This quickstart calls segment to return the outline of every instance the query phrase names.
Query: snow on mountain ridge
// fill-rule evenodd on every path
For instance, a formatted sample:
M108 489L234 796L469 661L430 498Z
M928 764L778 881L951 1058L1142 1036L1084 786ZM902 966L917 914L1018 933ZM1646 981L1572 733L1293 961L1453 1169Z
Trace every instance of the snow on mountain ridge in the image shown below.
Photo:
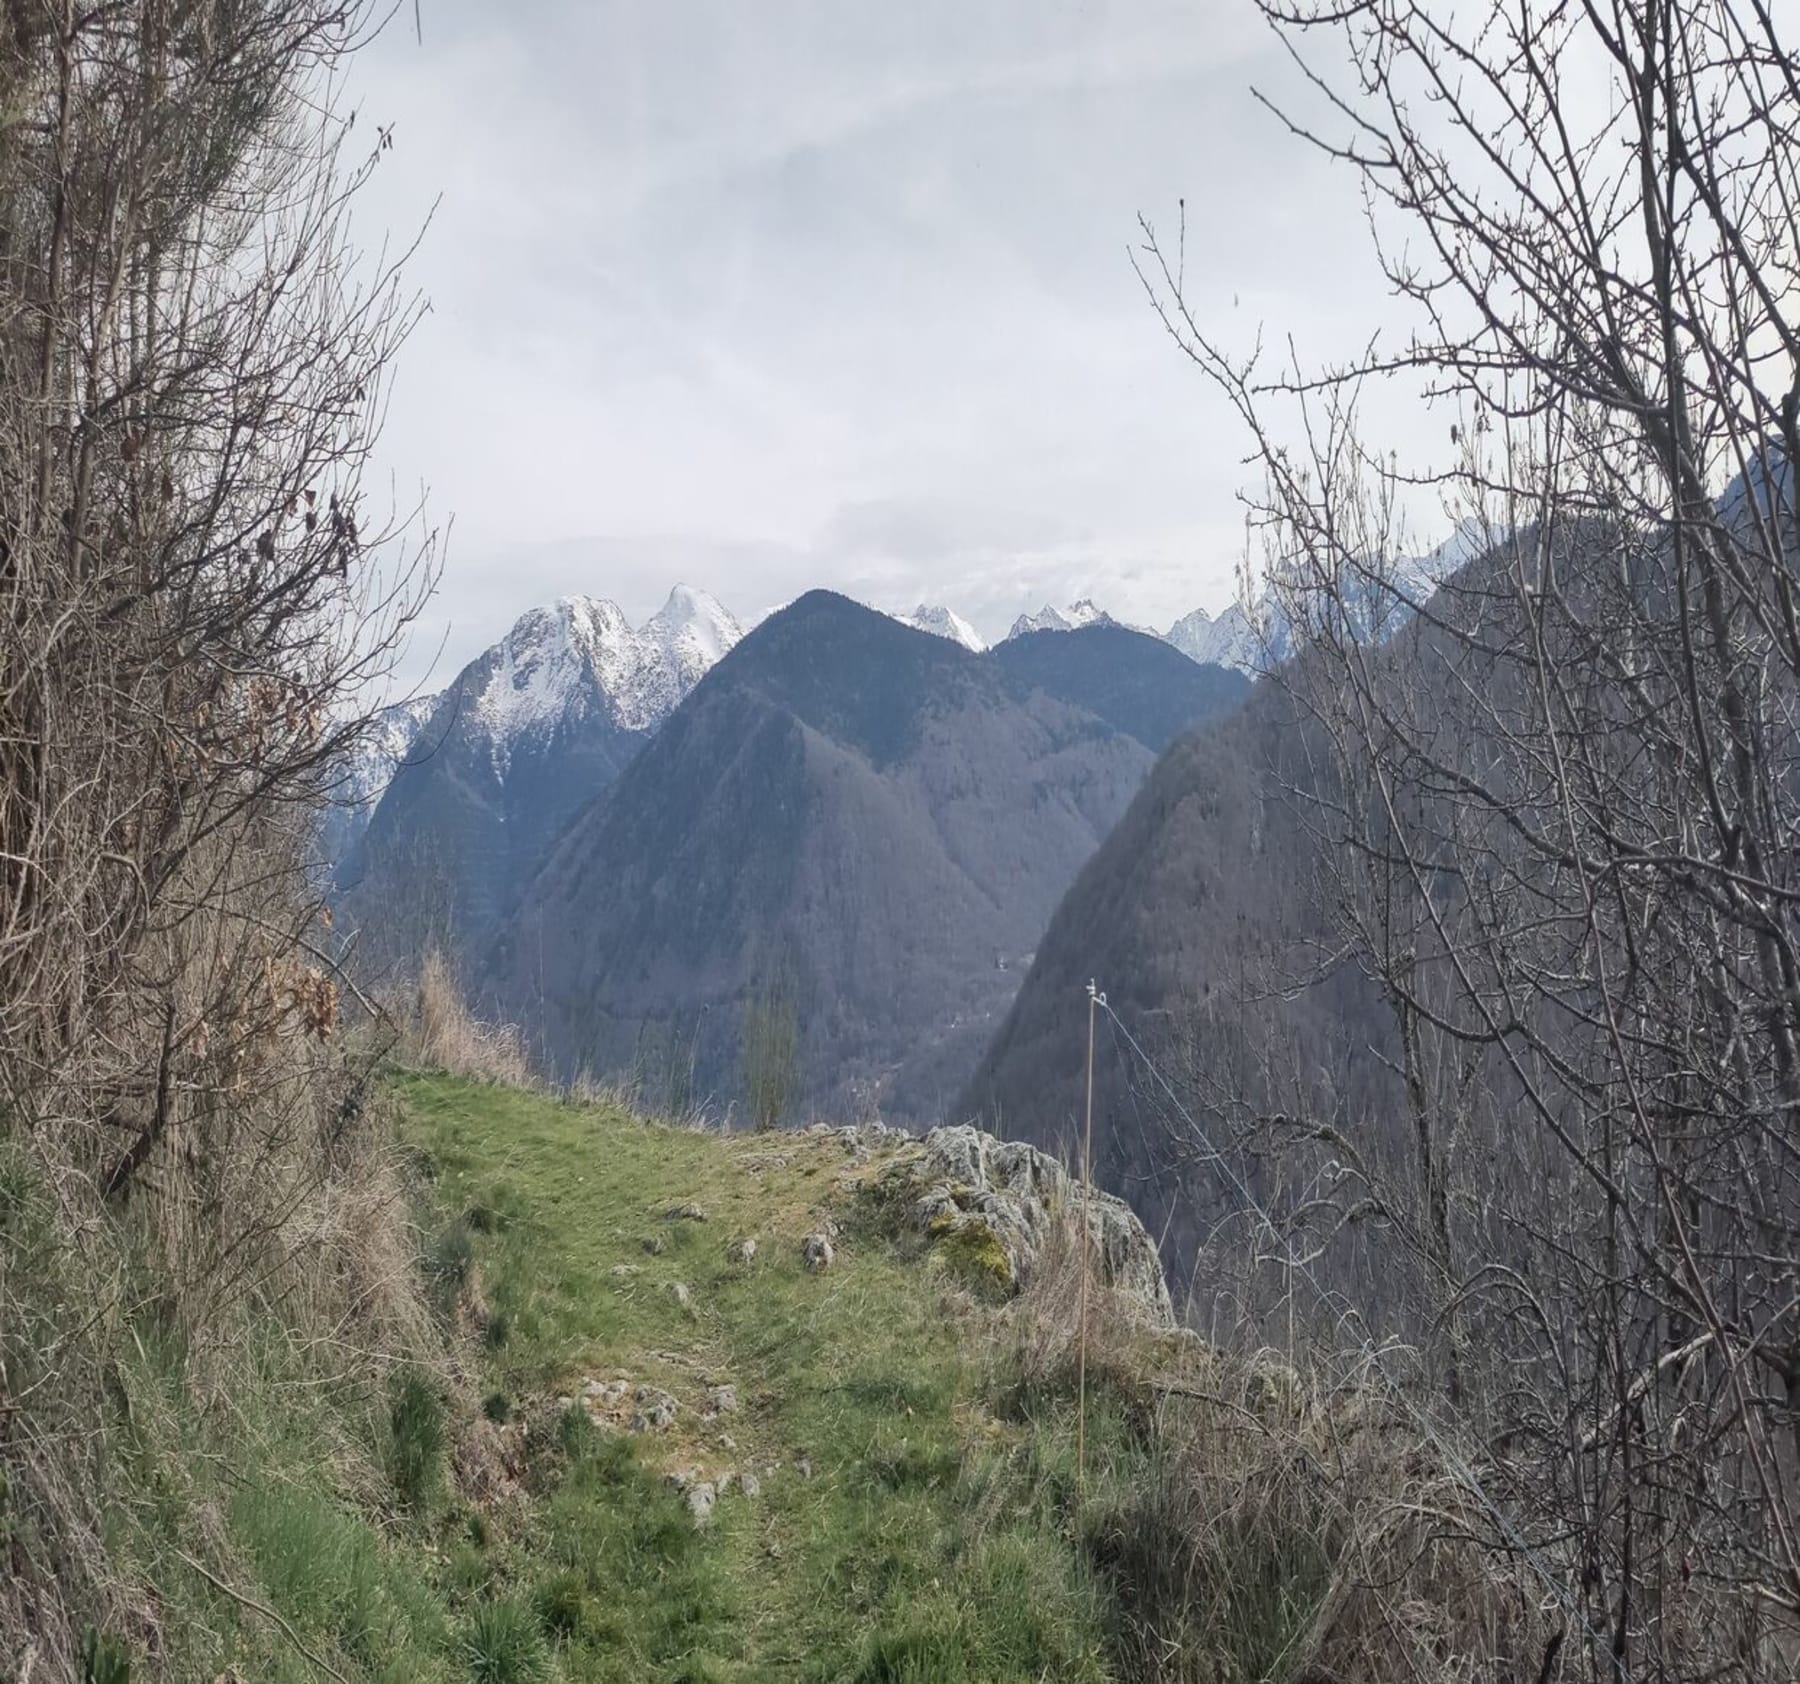
M1249 609L1235 601L1214 618L1200 608L1174 622L1164 639L1196 661L1229 667L1253 676L1285 660L1295 650L1297 613L1301 621L1313 588L1303 584L1286 593L1278 586L1266 590ZM1476 517L1465 517L1447 539L1422 556L1398 557L1367 580L1349 579L1343 594L1362 635L1381 643L1398 631L1417 606L1428 600L1445 580L1497 541L1498 535Z
M1060 610L1048 603L1037 614L1023 614L1018 617L1007 635L1009 639L1037 631L1069 631L1092 625L1114 625L1118 623L1112 615L1101 609L1089 598L1083 598Z
M1175 622L1164 636L1164 640L1197 663L1218 665L1253 674L1259 666L1260 644L1257 629L1241 604L1233 602L1215 617L1208 615L1204 609L1197 609Z
M334 805L353 809L372 808L411 749L419 733L440 698L437 693L422 695L385 707L375 714L343 763L342 774L333 787Z
M665 718L719 658L737 642L742 633L733 617L709 594L678 584L660 611L635 630L615 603L582 595L567 596L522 615L503 639L465 673L465 701L473 721L490 737L497 767L505 768L514 746L524 735L550 731L602 709L622 730L648 730Z
M943 606L921 603L911 614L894 616L913 628L954 641L974 653L983 653L989 645L970 624L953 610Z

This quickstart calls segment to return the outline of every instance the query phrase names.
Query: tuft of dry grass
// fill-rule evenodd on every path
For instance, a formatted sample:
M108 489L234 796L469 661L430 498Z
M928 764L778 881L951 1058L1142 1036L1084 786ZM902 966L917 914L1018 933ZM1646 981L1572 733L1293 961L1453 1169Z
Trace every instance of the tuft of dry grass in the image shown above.
M516 1087L534 1087L535 1077L520 1030L514 1025L487 1025L476 1018L467 1005L450 964L439 949L433 948L424 957L418 980L414 1014L402 1041L412 1061L456 1075Z

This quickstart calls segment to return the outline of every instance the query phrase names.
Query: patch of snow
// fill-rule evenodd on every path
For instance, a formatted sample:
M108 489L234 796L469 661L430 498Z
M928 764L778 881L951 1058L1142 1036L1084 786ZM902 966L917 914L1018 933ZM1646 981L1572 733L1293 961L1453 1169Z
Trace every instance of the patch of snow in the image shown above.
M1038 631L1070 631L1091 625L1116 625L1120 623L1089 599L1083 598L1063 609L1047 604L1038 613L1018 616L1008 634L1008 639Z
M1222 666L1248 673L1259 671L1264 663L1263 632L1241 604L1234 602L1215 617L1207 616L1204 610L1197 610L1175 623L1165 640L1197 662Z
M1294 652L1296 638L1293 609L1301 607L1308 592L1301 586L1297 598L1284 603L1281 589L1267 590L1249 610L1236 601L1214 618L1200 608L1174 622L1163 639L1197 662L1226 666L1253 676L1283 661ZM1362 628L1358 635L1373 635L1378 642L1394 635L1445 580L1487 549L1499 537L1475 517L1468 517L1437 547L1421 556L1396 558L1387 568L1383 581L1369 579L1351 588L1352 612Z
M622 730L647 730L660 723L743 634L734 618L708 593L678 584L661 610L635 630L615 603L585 596L571 596L523 615L500 643L470 666L459 681L471 721L490 739L496 766L503 774L516 744L524 737L542 735L601 711Z
M436 693L411 698L378 711L345 760L341 778L334 787L335 803L349 809L372 809L409 753L440 698Z
M982 653L987 647L986 642L972 626L953 610L946 607L922 603L909 614L896 616L901 622L921 631L946 638L975 653Z

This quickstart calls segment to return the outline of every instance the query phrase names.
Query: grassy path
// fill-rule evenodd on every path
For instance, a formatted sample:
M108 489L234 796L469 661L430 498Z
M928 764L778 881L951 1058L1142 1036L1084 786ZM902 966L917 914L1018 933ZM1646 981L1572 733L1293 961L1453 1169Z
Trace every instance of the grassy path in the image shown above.
M1062 1425L996 1409L995 1317L956 1293L930 1259L882 1234L856 1189L880 1164L853 1164L837 1135L722 1136L655 1126L619 1113L434 1076L399 1083L409 1139L429 1157L440 1219L439 1268L452 1277L469 1265L487 1300L489 1409L517 1417L573 1400L558 1429L570 1453L555 1488L512 1533L476 1520L450 1551L452 1589L531 1608L556 1639L556 1663L568 1679L1024 1680L1102 1678L1101 1605L1066 1534L1069 1468ZM701 1527L667 1476L677 1473L727 1486ZM802 1266L802 1239L829 1221L840 1225L832 1267L815 1275ZM632 1433L642 1387L674 1400L672 1423Z

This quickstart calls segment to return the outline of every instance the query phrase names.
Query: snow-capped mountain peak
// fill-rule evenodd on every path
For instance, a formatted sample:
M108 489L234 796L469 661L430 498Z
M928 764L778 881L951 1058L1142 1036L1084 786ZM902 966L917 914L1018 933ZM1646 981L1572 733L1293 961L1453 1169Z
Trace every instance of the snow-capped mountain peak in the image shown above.
M496 766L503 769L521 737L546 733L600 711L622 730L648 730L663 720L742 634L736 621L713 597L688 586L677 586L661 610L635 630L616 603L583 595L568 596L522 615L502 641L466 670L460 683L470 717L491 740Z
M1307 603L1317 599L1309 586L1268 587L1249 608L1235 601L1215 617L1200 608L1175 621L1164 639L1195 661L1229 667L1253 675L1287 659L1304 636ZM1491 546L1498 536L1480 519L1467 516L1443 542L1422 556L1395 558L1384 567L1347 581L1342 592L1358 636L1382 643L1397 632L1418 605L1430 598L1444 581Z
M897 616L903 623L925 632L950 639L974 653L982 653L987 647L986 642L970 624L953 610L942 606L922 603L909 614Z
M685 584L676 584L663 608L646 623L642 634L663 648L683 671L692 670L696 679L726 654L742 636L742 629L735 619L711 594Z
M1019 616L1008 634L1009 638L1039 631L1069 631L1092 625L1113 625L1118 623L1110 614L1099 608L1090 598L1083 598L1061 610L1047 603L1038 613Z

